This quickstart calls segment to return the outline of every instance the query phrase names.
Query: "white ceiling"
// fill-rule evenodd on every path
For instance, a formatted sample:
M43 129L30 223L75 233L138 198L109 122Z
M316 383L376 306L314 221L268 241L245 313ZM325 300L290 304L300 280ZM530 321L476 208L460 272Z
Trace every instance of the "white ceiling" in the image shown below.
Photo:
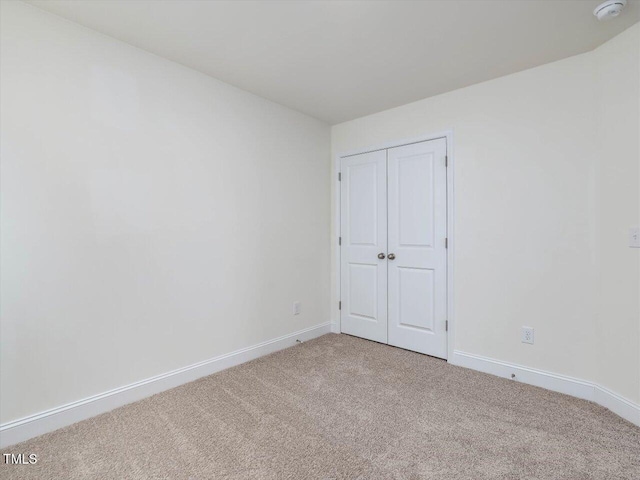
M632 0L620 17L608 22L597 22L591 12L601 0L453 0L429 1L265 1L154 0L30 0L31 4L299 111L334 124L591 50L640 20L640 3Z

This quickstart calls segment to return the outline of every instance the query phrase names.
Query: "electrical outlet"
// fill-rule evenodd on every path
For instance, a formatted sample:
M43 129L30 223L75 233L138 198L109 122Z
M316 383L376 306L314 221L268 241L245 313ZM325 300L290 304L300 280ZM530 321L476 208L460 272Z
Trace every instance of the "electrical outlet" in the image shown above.
M522 343L534 344L534 329L531 327L522 327L522 340L521 338Z
M640 228L638 227L631 227L629 230L629 247L636 248L640 248Z
M299 315L301 312L301 303L298 301L297 301L293 303L293 315Z

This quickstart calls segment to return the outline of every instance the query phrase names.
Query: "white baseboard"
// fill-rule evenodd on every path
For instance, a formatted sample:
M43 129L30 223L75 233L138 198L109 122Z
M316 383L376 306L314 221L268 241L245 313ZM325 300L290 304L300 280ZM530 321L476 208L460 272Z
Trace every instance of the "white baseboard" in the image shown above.
M604 387L598 385L594 385L594 402L608 409L623 418L640 427L640 406L629 400Z
M0 425L0 449L97 415L161 392L277 351L295 345L297 340L306 341L331 332L332 328L331 321L318 325L207 360L143 380L74 402L17 420Z
M331 332L334 333L340 333L338 325L336 322L331 322Z
M594 383L570 377L497 360L477 355L455 350L453 357L449 359L449 363L505 378L512 379L512 374L515 374L514 380L587 400L592 401L610 410L614 413L636 425L640 426L640 405L634 403L609 390Z

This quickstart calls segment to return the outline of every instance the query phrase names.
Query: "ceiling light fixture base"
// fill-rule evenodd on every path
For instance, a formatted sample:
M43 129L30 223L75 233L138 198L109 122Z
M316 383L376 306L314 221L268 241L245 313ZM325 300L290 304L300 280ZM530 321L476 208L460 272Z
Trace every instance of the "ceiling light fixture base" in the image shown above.
M596 18L600 21L608 20L616 17L620 14L627 3L627 0L608 0L599 5L594 9L593 13Z

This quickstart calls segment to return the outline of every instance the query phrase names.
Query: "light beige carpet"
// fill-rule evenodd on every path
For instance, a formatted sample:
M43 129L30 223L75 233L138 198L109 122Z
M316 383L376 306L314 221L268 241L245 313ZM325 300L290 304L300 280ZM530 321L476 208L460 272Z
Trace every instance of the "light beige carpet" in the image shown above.
M118 409L5 450L16 453L37 453L40 461L34 466L0 466L1 479L314 479L318 478L369 479L640 479L640 429L593 403L450 365L440 360L344 335L331 334Z

